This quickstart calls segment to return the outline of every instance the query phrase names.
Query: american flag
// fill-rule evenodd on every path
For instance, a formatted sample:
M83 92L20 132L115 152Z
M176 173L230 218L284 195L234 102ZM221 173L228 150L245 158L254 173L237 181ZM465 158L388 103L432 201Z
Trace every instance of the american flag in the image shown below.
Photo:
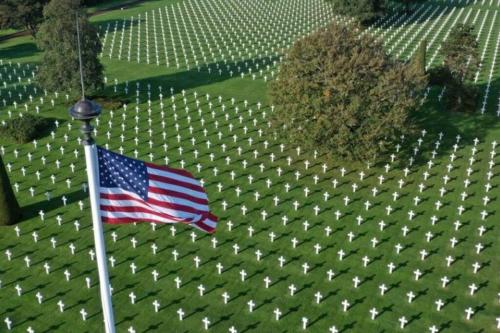
M207 196L199 181L194 178L192 174L184 170L161 166L134 159L97 147L100 184L100 211L103 222L112 224L142 222L165 223L182 223L190 225L208 233L214 233L218 219L209 210Z

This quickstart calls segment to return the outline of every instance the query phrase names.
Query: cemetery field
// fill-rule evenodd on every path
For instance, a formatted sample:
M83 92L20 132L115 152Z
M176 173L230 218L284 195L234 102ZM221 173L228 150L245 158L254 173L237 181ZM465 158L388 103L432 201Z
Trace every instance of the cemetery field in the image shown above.
M453 26L461 22L475 24L482 64L476 76L481 95L477 113L468 115L447 113L440 100L447 91L430 87L422 100L422 109L413 116L423 131L404 138L377 165L344 162L290 145L285 140L275 138L268 123L274 109L267 95L268 83L274 79L283 51L297 39L334 20L347 20L336 16L324 1L204 0L167 1L156 0L92 17L104 46L101 58L106 70L107 86L101 95L121 98L127 105L105 110L95 125L96 143L110 150L153 163L187 169L204 182L213 212L220 218L216 234L208 235L182 225L104 225L117 332L205 332L232 332L284 332L313 332L498 332L500 312L499 240L500 58L500 3L496 1L433 1L416 5L412 14L391 13L368 30L383 39L388 52L401 59L410 59L422 39L428 39L428 67L442 64L439 48ZM78 123L70 120L66 110L75 102L60 94L47 94L33 83L32 74L41 56L29 36L0 42L0 121L26 113L52 118L53 127L34 143L18 144L1 137L0 150L15 192L26 218L20 225L0 228L0 330L47 332L102 332L102 319L84 160Z

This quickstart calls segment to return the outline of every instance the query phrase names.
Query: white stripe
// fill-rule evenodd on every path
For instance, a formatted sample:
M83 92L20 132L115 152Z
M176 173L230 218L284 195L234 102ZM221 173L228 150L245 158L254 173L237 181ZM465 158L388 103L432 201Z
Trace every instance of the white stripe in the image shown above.
M100 210L103 217L116 218L131 218L140 221L144 219L153 220L164 223L181 223L178 221L172 220L162 217L151 214L138 212L115 212ZM192 223L193 219L188 219L183 222ZM196 222L201 216L193 216Z
M157 200L167 202L173 204L180 204L191 207L200 211L207 212L209 209L208 205L199 204L188 200L171 196L163 195L158 194L149 192L148 195L150 197ZM133 192L126 191L119 188L107 188L101 187L101 192L105 194L125 194L130 196L143 202L147 205L150 205L166 211L166 208L156 205L150 203L146 203L140 196ZM123 199L107 199L112 200L118 201Z
M161 201L166 201L181 205L187 206L200 211L208 211L208 205L207 205L196 203L192 201L181 198L170 196L158 194L150 192L148 195L151 198Z
M203 223L208 226L212 228L215 228L217 226L217 222L213 221L212 220L207 218L208 219L206 219L201 223Z
M148 173L160 176L162 176L174 179L180 181L188 183L194 185L202 187L200 182L194 178L189 178L191 177L184 176L171 172L151 167L148 166L147 169Z
M167 214L174 217L185 219L192 219L192 217L198 215L188 212L177 210L168 209L163 207L153 205L149 205L144 203L139 203L135 201L129 200L115 200L101 199L101 205L113 206L118 208L121 207L139 207L143 208L160 213Z
M178 192L187 194L200 199L204 199L208 200L206 193L194 190L184 187L176 185L166 183L149 179L149 186L155 187L159 188Z

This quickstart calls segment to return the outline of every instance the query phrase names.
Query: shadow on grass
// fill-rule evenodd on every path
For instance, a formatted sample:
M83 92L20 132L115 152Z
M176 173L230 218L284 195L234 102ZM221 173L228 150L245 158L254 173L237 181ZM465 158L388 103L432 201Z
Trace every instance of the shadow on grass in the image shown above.
M451 154L453 147L457 142L459 136L458 145L459 148L473 143L473 140L477 138L479 142L483 142L490 132L499 128L498 118L495 114L497 105L494 100L499 96L494 93L500 86L500 80L493 80L489 89L493 93L489 96L487 104L488 108L483 115L479 113L481 107L486 85L477 85L480 93L477 103L477 112L473 113L462 113L447 111L443 102L436 101L437 96L430 96L431 100L425 103L423 107L412 115L412 118L420 129L425 129L427 132L415 158L413 149L419 145L416 142L421 133L420 132L413 137L407 137L402 145L401 155L399 166L405 167L412 156L414 159L414 165L421 165L426 163L432 156L432 151L436 151L436 158ZM436 144L440 133L444 134L437 149ZM434 92L441 87L433 87Z
M4 62L10 60L19 58L35 56L36 54L40 52L36 46L34 42L25 42L10 46L2 47L2 53L1 58Z
M46 214L51 211L63 206L63 202L62 198L64 195L67 199L67 205L80 201L88 197L88 193L83 192L82 190L78 190L73 192L62 195L55 197L50 200L45 200L30 204L22 207L22 213L23 217L20 223L38 216L41 209Z

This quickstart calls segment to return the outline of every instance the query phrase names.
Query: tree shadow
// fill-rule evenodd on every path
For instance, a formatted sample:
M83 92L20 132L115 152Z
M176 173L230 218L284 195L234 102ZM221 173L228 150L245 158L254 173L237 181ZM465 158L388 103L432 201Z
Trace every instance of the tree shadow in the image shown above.
M62 197L65 196L67 200L66 204L69 205L78 201L86 199L88 197L88 193L86 193L81 190L78 190L73 192L64 194L56 197L51 198L49 201L45 200L23 206L22 209L22 215L23 217L20 223L38 216L40 211L42 210L46 213L64 206L63 205Z
M421 133L406 137L405 142L402 143L401 155L398 161L399 167L405 167L408 165L410 158L414 159L413 165L419 166L428 162L434 150L436 151L436 158L448 155L453 151L453 147L457 142L457 136L461 137L458 144L461 148L464 144L470 144L476 137L482 142L487 137L490 132L500 128L498 118L495 114L494 110L486 110L485 114L476 113L464 113L454 112L446 110L444 106L435 101L427 101L422 108L411 115L411 119L415 122L418 128L425 129L427 132L416 156L415 157L413 149L418 146L416 142ZM496 107L497 103L492 100L499 96L490 96L488 105L490 109ZM491 83L490 91L494 92L496 90L491 90L492 87L500 87L500 80L496 80ZM439 132L444 134L437 150L435 144L439 137ZM478 85L479 91L483 93L485 89L485 85ZM481 103L479 100L477 109L479 109Z
M2 47L2 56L1 58L5 61L21 58L34 56L41 52L37 48L34 42L25 42L10 46Z

